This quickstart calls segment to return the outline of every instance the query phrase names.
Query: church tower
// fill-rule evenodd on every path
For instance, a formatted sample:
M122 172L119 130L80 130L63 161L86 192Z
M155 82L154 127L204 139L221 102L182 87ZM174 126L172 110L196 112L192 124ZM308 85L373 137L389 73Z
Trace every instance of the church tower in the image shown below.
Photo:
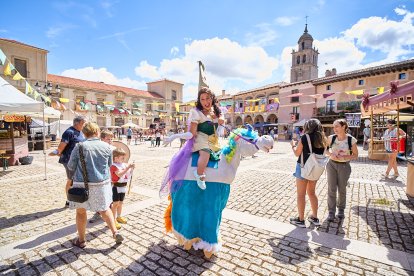
M299 38L298 43L298 51L292 50L292 61L290 81L291 83L301 81L314 79L318 77L318 57L319 53L317 49L312 47L313 42L313 38L308 32L307 25L306 23L305 28L303 35Z

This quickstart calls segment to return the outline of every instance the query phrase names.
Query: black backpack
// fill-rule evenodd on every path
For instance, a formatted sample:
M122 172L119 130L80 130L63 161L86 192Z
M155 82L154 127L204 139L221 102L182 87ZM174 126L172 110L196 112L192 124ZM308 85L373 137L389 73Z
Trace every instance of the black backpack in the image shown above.
M349 151L350 151L350 155L352 155L352 136L347 136ZM333 135L332 138L332 139L331 143L329 147L332 148L332 146L334 143L337 137L337 135Z

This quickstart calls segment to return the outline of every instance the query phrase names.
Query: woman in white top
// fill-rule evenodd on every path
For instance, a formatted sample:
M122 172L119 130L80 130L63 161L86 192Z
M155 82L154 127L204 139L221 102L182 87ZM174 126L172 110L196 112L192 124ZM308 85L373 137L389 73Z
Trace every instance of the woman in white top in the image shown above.
M388 120L387 123L387 128L384 133L383 140L384 138L384 146L387 153L389 153L388 162L388 166L386 171L384 175L385 178L388 178L390 173L391 169L394 169L394 178L397 178L399 175L396 158L399 151L399 146L397 140L399 140L401 144L401 139L405 138L406 134L402 129L398 128L399 137L398 138L400 139L397 139L397 131L396 124L395 120Z
M328 186L328 212L329 212L327 220L330 222L334 221L335 217L336 209L338 209L337 218L341 220L345 218L346 196L346 188L351 172L350 161L358 158L357 140L347 133L348 129L348 125L346 119L338 119L333 124L333 129L335 134L328 137L328 141L330 150L329 153L330 159L326 167Z

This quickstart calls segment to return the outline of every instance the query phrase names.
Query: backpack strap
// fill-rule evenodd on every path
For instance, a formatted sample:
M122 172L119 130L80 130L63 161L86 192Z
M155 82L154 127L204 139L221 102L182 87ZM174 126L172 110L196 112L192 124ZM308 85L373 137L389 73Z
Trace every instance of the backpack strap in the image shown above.
M330 144L329 148L332 148L332 146L334 143L337 137L336 133L335 135L332 136L331 144Z
M350 155L352 155L352 136L348 136L347 139L348 137L347 141L348 139L348 148L349 146Z
M307 134L305 134L306 136L309 149L311 155L313 153L312 148L311 139L310 141L310 136ZM301 166L303 169L304 165L304 156L303 158L304 152L302 148L301 159Z

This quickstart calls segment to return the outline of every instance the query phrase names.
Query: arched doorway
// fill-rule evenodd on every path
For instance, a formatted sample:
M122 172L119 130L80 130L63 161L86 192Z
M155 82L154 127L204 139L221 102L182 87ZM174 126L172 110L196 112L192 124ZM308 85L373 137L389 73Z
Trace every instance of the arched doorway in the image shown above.
M267 123L274 124L278 122L278 119L276 115L274 114L270 114L267 118Z
M235 121L235 127L238 127L243 125L243 122L241 117L237 117Z
M253 120L251 116L249 114L247 117L246 115L244 122L245 124L249 124L253 125Z
M255 124L258 123L259 123L263 124L264 120L263 116L261 115L257 115L254 120Z

